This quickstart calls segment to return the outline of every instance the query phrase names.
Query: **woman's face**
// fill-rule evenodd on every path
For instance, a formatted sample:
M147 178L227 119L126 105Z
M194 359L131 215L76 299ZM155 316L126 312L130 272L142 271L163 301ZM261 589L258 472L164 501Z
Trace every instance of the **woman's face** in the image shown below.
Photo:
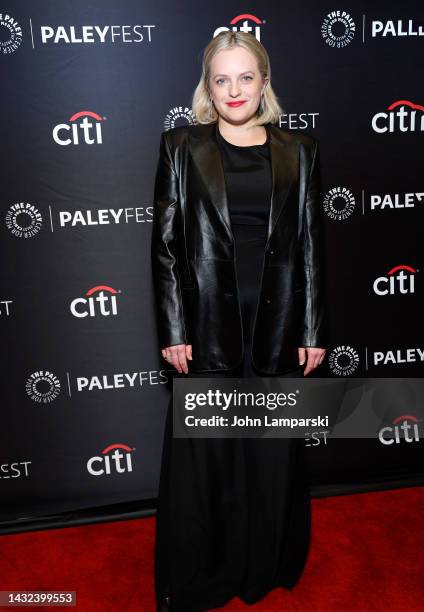
M212 58L210 69L209 91L217 113L226 121L233 124L243 124L255 116L259 106L262 91L267 79L261 79L256 59L251 53L242 47L236 46L230 49L221 50Z

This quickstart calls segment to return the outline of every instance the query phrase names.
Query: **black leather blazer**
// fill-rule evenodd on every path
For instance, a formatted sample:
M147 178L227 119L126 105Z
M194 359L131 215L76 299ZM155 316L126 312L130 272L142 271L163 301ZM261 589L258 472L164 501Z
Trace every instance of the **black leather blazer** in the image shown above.
M191 344L193 358L188 369L198 372L234 368L241 362L243 355L242 323L236 271L234 241L228 207L223 166L217 140L217 123L181 126L162 132L158 164L155 178L151 257L159 340L161 348L182 343ZM289 131L270 123L265 125L270 138L273 187L266 245L264 255L261 285L252 340L252 361L262 374L278 374L298 365L298 347L326 347L325 323L322 218L320 199L320 172L318 143L313 137L297 131Z

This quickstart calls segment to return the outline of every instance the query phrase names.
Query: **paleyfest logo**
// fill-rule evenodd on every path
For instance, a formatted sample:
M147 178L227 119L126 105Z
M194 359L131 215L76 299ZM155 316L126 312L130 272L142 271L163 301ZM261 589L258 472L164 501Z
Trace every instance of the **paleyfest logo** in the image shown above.
M81 143L90 144L102 144L102 126L101 122L106 119L93 111L79 111L70 117L69 123L63 123L56 125L53 129L53 138L56 143L62 146L73 145L78 145Z
M0 48L3 55L11 54L19 48L21 44L23 34L22 29L18 22L11 16L0 12Z
M325 17L321 26L321 33L324 40L330 47L337 48L342 48L350 44L354 37L356 30L356 25L350 14L342 10L334 10Z
M265 23L264 21L254 15L247 13L243 14L239 14L230 21L230 27L223 26L216 29L213 34L213 38L222 32L231 30L235 32L239 31L252 33L259 42L261 39L261 25Z
M408 100L397 100L388 106L387 110L374 114L371 122L373 130L380 134L386 133L415 132L424 132L424 105L416 104Z

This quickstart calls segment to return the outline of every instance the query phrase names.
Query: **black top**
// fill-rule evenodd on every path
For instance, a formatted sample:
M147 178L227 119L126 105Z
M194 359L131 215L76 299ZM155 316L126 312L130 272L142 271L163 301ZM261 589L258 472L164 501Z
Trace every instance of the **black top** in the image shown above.
M232 224L268 225L268 221L272 188L271 160L269 144L269 134L267 130L267 139L265 143L260 145L240 146L229 143L221 134L216 123L216 134L222 157L227 191L228 205Z

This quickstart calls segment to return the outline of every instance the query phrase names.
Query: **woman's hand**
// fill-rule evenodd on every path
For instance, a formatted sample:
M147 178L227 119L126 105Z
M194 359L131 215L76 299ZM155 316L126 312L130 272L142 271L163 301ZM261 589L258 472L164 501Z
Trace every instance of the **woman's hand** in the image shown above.
M305 362L307 352L307 362L306 367L304 370L304 377L310 372L321 364L323 360L325 355L326 349L322 348L308 347L298 348L299 362L302 366Z
M164 348L161 350L163 357L177 369L180 374L183 370L187 374L188 372L187 359L192 360L192 345L184 344L179 344L177 345L173 345L169 347Z

